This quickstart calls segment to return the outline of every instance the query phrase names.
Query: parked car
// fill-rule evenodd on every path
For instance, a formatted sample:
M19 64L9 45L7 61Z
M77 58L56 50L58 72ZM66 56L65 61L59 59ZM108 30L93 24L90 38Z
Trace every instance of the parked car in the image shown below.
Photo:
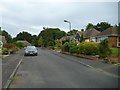
M36 55L37 56L38 55L38 51L36 47L34 46L28 46L24 48L25 52L24 56L25 54L25 56L30 55Z

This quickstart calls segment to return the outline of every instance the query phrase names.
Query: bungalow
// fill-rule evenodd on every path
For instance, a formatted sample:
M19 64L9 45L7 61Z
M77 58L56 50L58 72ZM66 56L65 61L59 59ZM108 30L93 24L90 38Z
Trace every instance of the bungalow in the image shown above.
M116 27L111 27L98 34L96 37L97 42L99 42L105 39L108 39L109 41L109 46L112 47L120 47L120 26L114 26Z
M100 32L97 30L93 28L85 31L81 30L83 31L78 31L75 37L75 41L78 42L79 41L82 34L83 34L83 38L84 38L86 42L92 41L96 42L96 34L97 36Z

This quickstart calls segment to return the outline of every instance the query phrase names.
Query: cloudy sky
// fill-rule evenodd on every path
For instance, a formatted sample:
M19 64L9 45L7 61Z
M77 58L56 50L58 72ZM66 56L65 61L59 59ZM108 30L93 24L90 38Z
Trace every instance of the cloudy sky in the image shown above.
M103 1L97 2L89 2L85 0L87 2L82 2L78 0L71 1L71 0L67 1L69 0L63 1L64 0L59 1L51 0L43 0L45 1L39 0L1 0L0 3L0 26L2 26L2 29L4 29L8 32L14 37L15 36L20 32L22 31L26 31L32 34L34 34L38 35L44 26L45 27L59 28L62 30L67 31L65 32L69 31L68 24L69 23L65 23L64 20L65 19L71 22L72 24L72 29L76 29L79 30L83 28L84 29L87 24L90 23L96 24L100 22L107 22L113 25L118 24L118 2L108 2L112 0L110 0L107 2L101 2ZM114 0L116 1L118 0Z

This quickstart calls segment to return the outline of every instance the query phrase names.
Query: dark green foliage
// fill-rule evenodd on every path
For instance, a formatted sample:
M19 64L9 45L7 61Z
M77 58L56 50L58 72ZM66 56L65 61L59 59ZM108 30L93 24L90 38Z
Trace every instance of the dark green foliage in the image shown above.
M102 23L97 23L99 24L95 25L95 29L102 32L103 31L110 27L112 27L112 25L106 22L100 22Z
M105 30L110 27L112 27L112 25L107 22L101 22L96 25L92 25L94 24L90 23L86 26L86 30L88 30L92 28L93 28L101 32Z
M20 49L24 47L24 43L20 42L16 42L15 44L19 49L20 47Z
M77 48L76 48L77 44L78 43L72 42L66 42L62 47L62 51L74 53L78 53L77 52ZM76 49L74 50L72 49Z
M82 33L80 37L80 42L81 42L85 41Z
M43 47L44 43L44 38L43 40L42 36L40 36L37 43L39 47Z
M78 53L78 47L76 46L72 46L69 51L71 52L69 53Z
M5 36L7 42L10 43L12 42L12 38L10 34L4 30L2 31L0 32L2 32L2 36Z
M72 30L68 32L67 31L67 36L75 35L76 34L78 30L73 30L75 29Z
M106 38L105 40L101 41L99 45L99 55L102 59L103 58L107 57L111 55L111 51L109 47L109 42Z
M23 33L19 32L21 33L17 34L16 40L25 40L29 42L30 44L32 41L32 35L30 33L26 32L21 32Z
M61 29L55 28L47 28L43 30L42 30L39 35L38 37L38 39L41 35L44 40L44 43L43 43L45 47L48 46L53 45L51 46L55 45L55 42L54 41L61 38L62 37L66 35L66 33L65 32L60 30Z
M69 46L69 42L66 42L62 47L62 51L69 52L70 47Z
M38 46L38 36L37 35L33 35L32 38L31 44L34 46Z
M88 23L87 27L86 25L86 30L88 30L96 27L91 23Z

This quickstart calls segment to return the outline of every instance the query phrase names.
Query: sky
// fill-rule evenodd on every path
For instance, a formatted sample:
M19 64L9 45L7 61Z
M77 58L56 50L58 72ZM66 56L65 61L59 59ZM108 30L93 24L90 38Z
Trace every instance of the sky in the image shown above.
M66 20L70 21L72 25L71 29L76 29L78 30L85 29L86 25L89 23L95 24L102 22L107 22L113 25L117 24L118 26L118 0L105 0L99 0L93 1L95 0L87 1L89 0L84 0L84 2L79 0L37 0L1 0L0 3L0 26L10 34L11 34L12 37L15 37L19 32L26 31L32 34L33 35L38 35L43 28L43 27L54 28L59 28L64 31L67 32L69 31L69 24L63 21Z

